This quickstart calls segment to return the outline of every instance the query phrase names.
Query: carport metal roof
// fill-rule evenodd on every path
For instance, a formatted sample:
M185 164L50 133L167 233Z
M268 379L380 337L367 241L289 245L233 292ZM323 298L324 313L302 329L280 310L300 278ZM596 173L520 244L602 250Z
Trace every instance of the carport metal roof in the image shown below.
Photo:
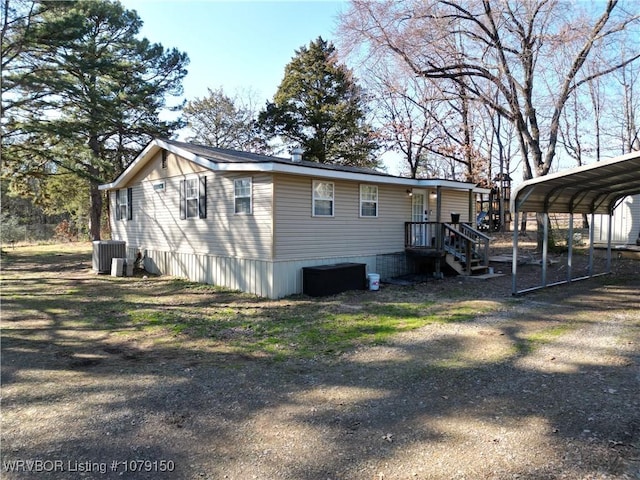
M595 214L611 214L618 202L624 197L640 193L640 152L633 152L626 155L526 181L515 190L512 196L511 212L521 212Z
M511 203L511 210L514 215L514 232L512 270L512 291L514 295L545 287L593 277L594 233L594 214L609 215L607 251L607 271L600 274L611 273L611 233L612 229L611 214L622 199L630 195L640 194L640 152L633 152L626 155L526 181L513 192ZM550 285L546 280L548 232L547 228L548 222L544 222L541 280L541 286L518 291L517 285L518 242L519 212L528 212L543 213L545 217L549 213L570 213L568 238L573 239L573 214L591 214L589 241L589 273L587 277L572 278L572 241L568 241L567 270L567 280Z

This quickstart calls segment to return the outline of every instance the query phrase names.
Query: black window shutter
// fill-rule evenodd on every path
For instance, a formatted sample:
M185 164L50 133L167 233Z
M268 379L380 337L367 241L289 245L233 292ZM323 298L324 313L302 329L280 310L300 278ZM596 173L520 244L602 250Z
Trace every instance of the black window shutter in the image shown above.
M127 192L127 219L132 221L133 217L132 198L132 193L133 189L128 187Z
M121 220L120 205L120 190L116 190L115 193L115 214L116 220Z
M198 204L199 206L199 218L204 219L207 215L207 208L206 201L207 203L206 186L206 177L200 177L199 200Z
M180 206L179 204L180 212L180 219L186 219L186 180L182 180L180 183Z

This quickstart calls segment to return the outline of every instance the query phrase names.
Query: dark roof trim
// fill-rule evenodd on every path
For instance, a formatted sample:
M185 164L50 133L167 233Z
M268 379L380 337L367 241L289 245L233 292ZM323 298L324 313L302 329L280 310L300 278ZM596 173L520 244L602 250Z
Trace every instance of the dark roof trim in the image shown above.
M427 179L414 179L399 177L370 169L304 161L296 162L283 158L245 152L210 147L163 139L153 139L123 172L120 176L110 183L98 186L100 190L110 190L120 188L126 185L159 150L164 149L212 171L257 172L287 173L292 174L339 180L350 180L386 184L392 184L417 188L444 187L453 189L464 190L485 191L470 183L449 180Z

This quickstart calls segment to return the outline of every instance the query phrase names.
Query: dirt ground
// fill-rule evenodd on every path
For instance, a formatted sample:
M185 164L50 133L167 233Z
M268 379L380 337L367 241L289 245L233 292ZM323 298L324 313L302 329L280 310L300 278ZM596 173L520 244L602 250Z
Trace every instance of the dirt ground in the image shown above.
M25 256L16 251L2 261L2 479L11 479L293 479L297 480L472 479L640 479L640 261L614 255L613 274L515 297L511 296L511 275L480 279L450 277L409 286L383 285L379 291L350 292L318 300L299 296L271 302L230 293L205 293L193 288L167 291L166 280L140 277L109 282L91 272L89 255ZM391 336L385 342L359 345L332 355L292 356L281 359L226 349L223 342L173 331L136 329L129 323L119 323L118 305L146 292L167 310L192 302L200 309L222 304L227 310L308 308L330 312L356 312L369 305L431 303L448 308L459 302L472 302L478 312L465 321L431 324ZM541 274L535 254L520 267L522 287L535 283ZM567 275L562 256L553 256L548 281ZM495 264L495 272L510 273L510 264ZM586 266L581 256L573 267L577 273ZM494 244L495 254L508 247ZM230 329L229 340L241 333Z

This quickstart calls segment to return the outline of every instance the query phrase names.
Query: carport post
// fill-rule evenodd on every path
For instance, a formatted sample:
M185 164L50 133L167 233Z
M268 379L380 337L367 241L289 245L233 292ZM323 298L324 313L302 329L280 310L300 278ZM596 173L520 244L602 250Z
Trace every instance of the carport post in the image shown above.
M569 227L568 236L567 271L567 282L572 282L572 258L573 250L574 220L574 216L572 211L569 216Z
M543 216L543 240L542 263L542 285L544 288L547 284L547 264L548 242L548 213L544 211Z
M517 208L514 213L513 243L512 266L512 295L517 295L517 270L518 248L519 222L519 213Z
M592 210L590 221L589 230L589 238L590 242L589 253L588 276L590 277L593 276L593 269L594 247L594 237L595 231L594 224L595 218L595 214Z

